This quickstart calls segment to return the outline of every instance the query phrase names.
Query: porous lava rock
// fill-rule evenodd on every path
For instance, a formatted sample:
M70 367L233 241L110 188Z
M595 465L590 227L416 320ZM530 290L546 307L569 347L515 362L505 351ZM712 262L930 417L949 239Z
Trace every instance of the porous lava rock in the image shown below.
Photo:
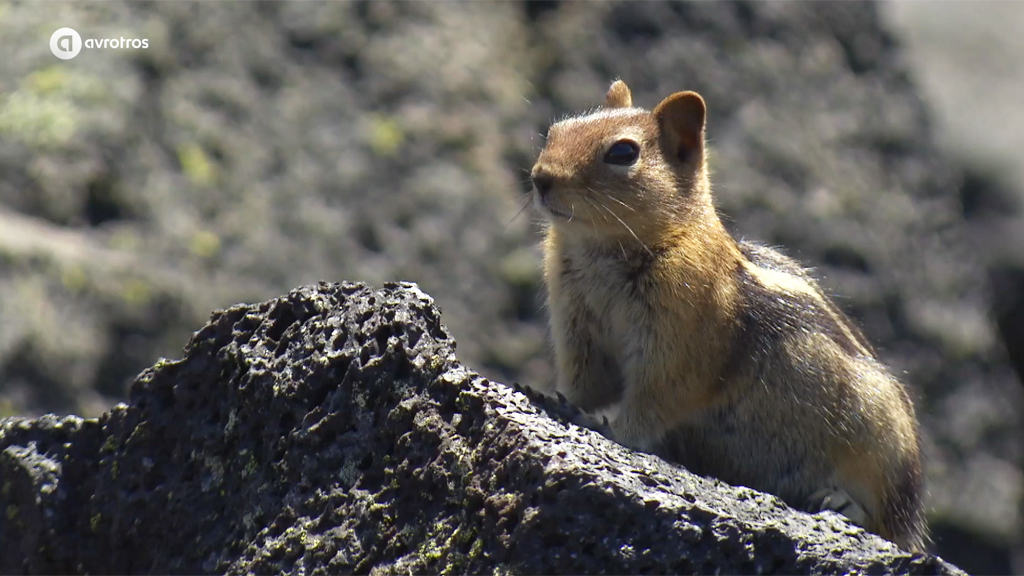
M129 400L95 420L75 417L8 418L0 422L0 571L7 573L492 573L813 573L962 574L936 556L907 553L829 512L812 516L791 510L774 497L691 474L656 457L633 452L574 422L586 420L572 406L480 377L456 361L454 344L431 298L413 284L388 284L378 291L356 283L320 283L259 304L235 306L219 312L189 341L181 360L159 362L134 380Z

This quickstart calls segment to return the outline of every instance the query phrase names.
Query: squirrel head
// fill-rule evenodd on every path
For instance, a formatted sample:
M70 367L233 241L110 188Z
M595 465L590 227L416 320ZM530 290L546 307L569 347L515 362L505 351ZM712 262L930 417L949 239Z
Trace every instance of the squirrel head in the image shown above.
M630 90L622 80L616 80L607 92L604 106L593 112L568 118L551 125L546 144L531 172L534 204L554 227L608 239L631 239L644 243L685 222L696 206L710 206L710 193L705 158L704 133L706 109L703 99L695 92L678 92L666 98L651 111L633 107Z

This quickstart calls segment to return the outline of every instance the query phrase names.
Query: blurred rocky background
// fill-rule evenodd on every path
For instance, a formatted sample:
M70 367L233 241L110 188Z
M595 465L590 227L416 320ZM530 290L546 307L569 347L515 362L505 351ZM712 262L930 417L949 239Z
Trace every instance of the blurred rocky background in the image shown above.
M162 356L173 357L214 308L268 299L315 280L414 281L436 298L459 345L459 359L495 380L531 384L551 379L535 215L526 209L527 173L551 119L599 104L611 79L621 77L630 84L637 104L650 107L676 89L698 89L710 103L709 136L718 201L732 231L778 245L811 266L878 346L884 359L913 387L925 433L936 553L974 573L1024 573L1024 385L1024 171L1021 167L1024 10L1013 3L751 3L401 2L287 3L0 2L0 333L0 416L58 412L95 416L123 397L128 381ZM85 49L74 60L60 61L48 49L51 32L66 25L88 38L146 38L149 49Z

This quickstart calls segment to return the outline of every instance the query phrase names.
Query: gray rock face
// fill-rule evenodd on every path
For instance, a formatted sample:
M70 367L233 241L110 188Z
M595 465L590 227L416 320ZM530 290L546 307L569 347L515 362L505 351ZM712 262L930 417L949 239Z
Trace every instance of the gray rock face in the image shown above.
M657 458L628 450L571 421L581 415L572 407L486 380L461 366L432 299L411 284L392 284L379 291L350 283L307 286L272 301L220 311L189 341L183 360L162 362L144 372L132 386L131 399L94 421L74 417L0 420L0 570L39 573L394 573L812 573L963 574L956 568L930 555L911 555L829 513L812 516L793 511L771 496L698 477Z

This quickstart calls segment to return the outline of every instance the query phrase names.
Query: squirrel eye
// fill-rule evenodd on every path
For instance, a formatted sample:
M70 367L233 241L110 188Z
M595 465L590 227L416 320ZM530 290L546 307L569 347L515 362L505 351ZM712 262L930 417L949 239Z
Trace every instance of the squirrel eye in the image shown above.
M639 156L640 149L638 144L630 140L619 140L609 148L604 157L604 162L609 164L625 166L631 165L636 162Z

